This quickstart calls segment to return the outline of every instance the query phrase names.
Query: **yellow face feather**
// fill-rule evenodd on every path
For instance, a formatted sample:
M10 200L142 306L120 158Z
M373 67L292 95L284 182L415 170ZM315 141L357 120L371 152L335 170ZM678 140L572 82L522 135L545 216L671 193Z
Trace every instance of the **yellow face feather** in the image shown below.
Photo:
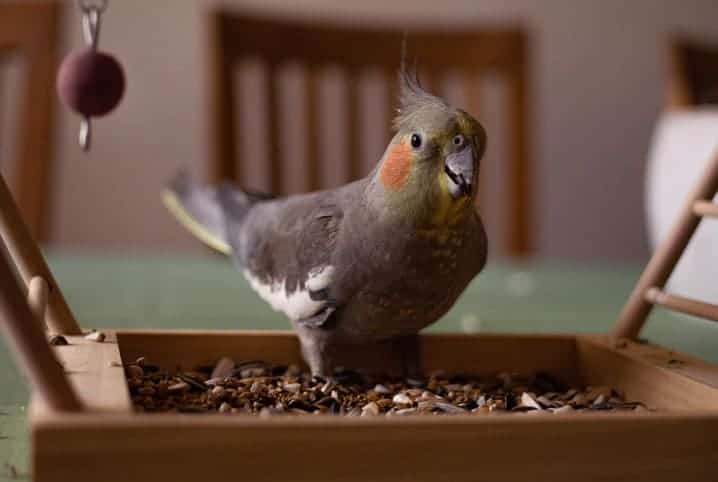
M480 124L463 111L453 110L437 118L426 118L422 124L420 116L416 116L417 124L399 133L387 149L378 172L378 179L392 204L403 217L415 218L417 224L439 232L449 229L462 221L471 210L476 196L476 185L478 181L478 161L483 153L485 142L485 134ZM472 179L467 179L473 187L472 192L468 195L457 197L451 193L450 186L451 181L445 170L446 157L456 152L456 146L452 144L456 135L462 135L472 150L475 165ZM411 145L412 135L420 135L423 143L418 147ZM431 129L437 123L442 126L439 130Z
M451 196L448 185L448 178L442 171L438 171L436 178L439 188L439 195L437 200L432 218L432 224L438 227L449 227L455 224L462 219L464 213L466 208L473 200L473 198L463 197L455 201Z
M436 226L450 227L460 221L468 208L473 205L476 194L476 187L470 197L462 197L458 199L452 199L449 188L449 180L444 171L443 166L444 160L442 155L435 161L439 166L435 172L435 181L439 187L437 200L432 218L432 224ZM485 133L480 124L463 111L458 111L455 117L456 127L439 136L435 136L435 141L440 145L450 142L454 135L461 134L468 139L474 139L473 147L476 151L476 158L481 159L485 145ZM478 169L477 167L475 177L472 181L473 185L478 182Z
M442 99L432 95L421 88L415 75L402 69L401 76L400 110L394 122L397 133L388 148L377 173L377 181L383 188L383 192L393 213L424 229L443 231L461 222L472 212L478 184L479 162L483 155L486 143L486 135L482 126L465 111L452 107Z

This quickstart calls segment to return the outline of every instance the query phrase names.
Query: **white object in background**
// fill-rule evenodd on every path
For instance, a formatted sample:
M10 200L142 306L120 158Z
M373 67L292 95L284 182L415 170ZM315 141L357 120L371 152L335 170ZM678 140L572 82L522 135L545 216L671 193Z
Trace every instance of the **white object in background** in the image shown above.
M675 221L687 195L692 189L711 157L718 148L718 109L705 108L678 112L664 113L658 122L654 134L647 167L646 186L646 202L649 238L653 249L664 238ZM718 304L718 218L704 218L668 282L668 290L701 300Z

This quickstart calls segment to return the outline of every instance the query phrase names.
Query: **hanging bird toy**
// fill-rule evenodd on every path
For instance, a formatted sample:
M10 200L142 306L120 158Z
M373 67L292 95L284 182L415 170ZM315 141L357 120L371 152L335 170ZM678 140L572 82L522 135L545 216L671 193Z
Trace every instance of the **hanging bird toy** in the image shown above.
M125 88L125 78L121 65L113 56L98 50L101 21L101 17L107 6L107 0L92 2L79 0L78 4L82 14L83 31L86 47L72 52L63 61L58 71L57 82L58 93L64 104L82 116L79 137L79 143L84 151L89 150L91 142L91 118L105 115L114 109L119 103L123 96Z

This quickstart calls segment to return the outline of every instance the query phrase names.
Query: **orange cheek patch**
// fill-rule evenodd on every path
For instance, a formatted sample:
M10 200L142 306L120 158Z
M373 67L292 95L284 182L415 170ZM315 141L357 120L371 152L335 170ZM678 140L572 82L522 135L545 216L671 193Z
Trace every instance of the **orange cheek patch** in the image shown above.
M389 152L383 162L380 173L380 180L385 187L392 190L398 190L405 184L410 172L412 163L411 150L408 145L402 143L394 146Z

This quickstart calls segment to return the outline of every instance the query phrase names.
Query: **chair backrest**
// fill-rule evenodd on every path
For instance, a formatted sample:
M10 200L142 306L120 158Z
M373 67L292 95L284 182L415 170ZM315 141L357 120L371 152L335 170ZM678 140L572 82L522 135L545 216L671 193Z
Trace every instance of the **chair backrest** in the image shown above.
M346 82L344 91L346 143L344 171L350 181L362 175L359 154L360 129L358 84L361 73L370 68L380 72L389 93L385 113L386 131L390 132L388 123L395 115L403 33L400 29L386 30L288 22L247 15L218 8L208 11L210 76L210 113L211 177L215 180L229 179L240 183L240 161L236 141L243 142L240 115L236 112L237 64L244 59L260 59L265 70L267 95L265 101L268 130L269 187L276 194L286 193L282 174L282 148L278 138L280 118L278 70L287 63L300 63L304 69L304 116L302 124L306 141L304 157L308 191L320 188L319 123L318 79L320 70L330 65L342 68ZM460 74L467 111L477 114L481 79L486 73L502 80L506 87L505 115L507 148L506 173L503 196L505 227L503 252L511 256L528 255L531 245L529 229L531 225L527 123L528 119L527 36L519 29L466 30L411 30L408 37L409 51L417 53L423 84L431 91L438 79L450 72Z
M14 130L17 136L14 143L15 151L11 154L15 172L15 176L10 182L23 216L35 238L41 241L47 240L49 203L51 188L51 167L54 100L54 82L57 63L57 49L61 5L53 1L42 1L24 2L0 2L0 56L19 54L23 57L24 73L20 86L18 117Z
M669 40L669 69L666 104L669 109L678 109L692 106L709 104L718 105L718 44L709 44L695 41L681 37L674 37Z

